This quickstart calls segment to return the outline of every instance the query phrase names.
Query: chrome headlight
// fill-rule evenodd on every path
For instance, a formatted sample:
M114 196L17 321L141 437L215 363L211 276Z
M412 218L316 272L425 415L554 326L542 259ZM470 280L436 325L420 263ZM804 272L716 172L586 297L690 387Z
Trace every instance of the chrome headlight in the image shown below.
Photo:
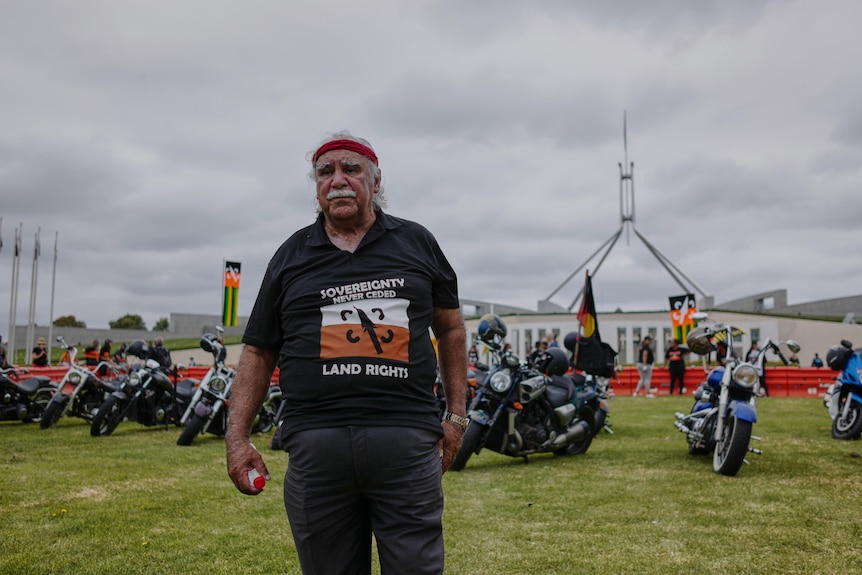
M506 392L511 386L512 382L512 378L508 371L502 370L492 375L489 381L489 385L492 390L498 393Z
M226 388L227 383L224 379L219 377L214 377L209 382L209 388L213 391L219 393L223 392Z
M735 368L732 375L734 382L740 386L746 388L752 388L758 380L758 375L754 366L750 364L741 364Z
M79 384L82 378L81 379L81 374L78 372L74 371L70 373L68 378L68 382L75 385Z
M132 372L129 376L128 380L128 384L132 387L138 387L141 383L141 375L137 372Z

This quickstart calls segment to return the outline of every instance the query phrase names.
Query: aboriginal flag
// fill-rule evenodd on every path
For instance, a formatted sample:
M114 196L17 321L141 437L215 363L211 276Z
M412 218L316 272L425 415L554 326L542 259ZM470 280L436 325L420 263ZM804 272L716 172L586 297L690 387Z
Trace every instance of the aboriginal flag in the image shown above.
M603 377L613 377L614 360L617 354L615 350L601 340L597 322L597 316L592 287L591 277L587 273L581 306L577 315L581 328L574 354L574 364L575 368L591 374Z
M353 302L329 305L321 308L321 343L320 358L325 359L336 359L348 357L408 362L410 337L408 311L409 301L401 298L389 298L387 299L369 299Z
M224 326L238 326L238 294L240 282L240 274L241 264L238 262L225 261L224 268L224 283L223 308L222 321Z

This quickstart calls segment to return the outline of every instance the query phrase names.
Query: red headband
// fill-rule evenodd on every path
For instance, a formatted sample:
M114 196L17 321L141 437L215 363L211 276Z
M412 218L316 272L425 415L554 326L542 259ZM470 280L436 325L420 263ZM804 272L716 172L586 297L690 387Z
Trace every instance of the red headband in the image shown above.
M372 149L357 141L345 139L337 139L324 144L313 154L312 162L315 164L320 156L329 151L342 149L358 153L368 158L376 165L378 165L378 158Z

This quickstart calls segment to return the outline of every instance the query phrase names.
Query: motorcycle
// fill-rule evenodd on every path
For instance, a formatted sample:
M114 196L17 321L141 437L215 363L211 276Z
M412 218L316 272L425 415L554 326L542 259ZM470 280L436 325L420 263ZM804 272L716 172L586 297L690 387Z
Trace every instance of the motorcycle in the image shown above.
M612 424L608 421L610 410L609 400L615 397L610 387L610 378L597 376L590 374L583 374L574 373L567 375L573 379L575 386L575 406L588 405L595 411L595 420L594 431L596 435L603 430L609 434L613 434Z
M504 350L503 342L508 330L500 317L493 314L487 314L481 318L478 328L479 342L488 346L495 356L495 364L491 369L486 380L478 389L468 411L469 424L463 438L462 445L451 466L454 471L462 470L472 455L477 454L484 448L512 457L523 457L526 463L529 455L548 452L560 455L573 455L586 453L594 436L595 413L588 405L576 406L574 385L569 379L556 380L544 374L562 375L568 370L568 359L564 351L558 348L549 348L533 367L522 362L509 350Z
M194 394L194 387L198 382L193 379L183 379L177 383L178 371L184 367L170 369L162 366L158 361L148 358L149 350L144 340L135 340L127 350L127 354L141 359L146 363L134 365L128 378L121 383L120 388L109 395L99 408L92 421L90 431L92 436L109 436L123 420L128 418L146 426L163 425L167 427L171 424L178 425ZM173 383L169 376L173 376Z
M0 370L0 421L16 420L27 423L38 422L44 417L44 413L58 387L46 376L32 376L20 381L20 373L28 373L24 368L19 372L13 366Z
M481 362L477 362L468 366L467 375L467 385L465 391L466 408L469 410L470 404L475 396L477 388L483 383L487 376L488 372L488 366ZM438 369L433 390L435 395L435 402L438 418L442 420L445 416L447 404L443 386Z
M177 441L177 445L189 446L197 435L208 432L221 437L226 433L228 418L228 403L235 375L235 370L224 365L224 348L215 335L207 333L200 338L200 348L213 354L214 364L201 381L180 420L180 424L184 427ZM252 426L252 433L265 433L271 430L275 424L277 411L281 402L281 389L277 386L272 386Z
M689 333L687 343L692 352L704 356L717 349L724 364L709 371L706 379L694 393L695 402L689 414L676 413L675 427L686 435L689 453L693 455L713 453L713 468L715 472L727 476L735 476L746 461L747 452L762 454L761 450L751 447L750 442L761 438L752 435L753 424L757 421L756 400L760 393L760 385L767 352L772 351L788 366L788 361L781 351L779 345L768 338L762 343L760 352L753 363L741 360L735 356L732 347L732 338L744 333L742 329L728 324L713 323L696 328ZM795 354L800 350L800 345L791 339L783 343ZM708 320L708 315L695 313L695 320L701 323Z
M832 369L840 373L827 392L824 402L832 418L832 437L841 440L851 440L858 439L862 433L862 357L858 351L854 351L852 343L843 339L839 345L832 346L827 353L826 362Z
M123 378L127 377L115 366L109 362L101 361L92 372L85 367L75 363L78 348L67 344L61 335L56 338L62 348L68 352L70 367L58 385L58 392L54 394L40 422L40 428L46 429L55 427L60 418L67 415L83 418L88 422L92 422L93 417L108 395L118 389ZM97 376L97 374L111 372L116 380L107 381ZM70 385L72 391L66 391Z
M596 418L594 429L596 435L602 430L613 435L611 425L608 420L610 409L609 401L615 396L610 386L610 380L618 366L616 362L617 352L607 344L603 343L587 342L579 336L579 332L570 332L564 338L564 345L571 353L570 365L576 369L566 376L571 378L575 386L575 406L588 405L594 410ZM600 362L596 354L596 350L584 353L585 346L597 346L601 357Z

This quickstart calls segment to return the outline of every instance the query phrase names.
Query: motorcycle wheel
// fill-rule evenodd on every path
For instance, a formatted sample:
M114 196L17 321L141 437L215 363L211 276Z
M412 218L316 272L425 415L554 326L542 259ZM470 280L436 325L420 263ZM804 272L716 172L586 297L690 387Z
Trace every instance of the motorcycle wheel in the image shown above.
M58 391L52 398L48 404L41 419L40 424L40 429L46 429L55 427L60 418L62 413L70 399L69 395Z
M598 435L599 432L604 428L606 421L607 413L602 409L600 408L596 410L596 416L595 431L594 435Z
M46 395L41 393L31 402L28 417L23 420L26 423L41 423L41 421L44 417L44 414L50 402L52 395Z
M206 423L207 418L199 415L196 412L186 423L182 432L177 441L177 445L184 446L191 445L194 439L201 431Z
M735 476L741 467L747 454L752 432L752 422L739 420L736 416L730 415L725 422L722 437L717 438L716 443L713 462L714 471L725 476Z
M91 426L91 436L97 437L110 435L116 428L122 420L122 414L123 410L118 398L114 396L110 396L102 405L93 419Z
M588 451L593 439L601 428L592 427L591 430L581 442L573 443L554 452L556 455L583 455ZM596 414L590 406L584 404L578 412L578 418L586 422L592 422L593 427L597 424Z
M468 426L463 438L460 449L452 463L450 470L455 471L461 471L466 465L469 459L479 446L482 436L485 430L485 426L471 422Z
M859 438L862 433L862 405L847 397L843 401L839 400L838 413L833 421L832 428L832 438L842 440L854 440ZM846 418L842 416L845 401L852 401Z

